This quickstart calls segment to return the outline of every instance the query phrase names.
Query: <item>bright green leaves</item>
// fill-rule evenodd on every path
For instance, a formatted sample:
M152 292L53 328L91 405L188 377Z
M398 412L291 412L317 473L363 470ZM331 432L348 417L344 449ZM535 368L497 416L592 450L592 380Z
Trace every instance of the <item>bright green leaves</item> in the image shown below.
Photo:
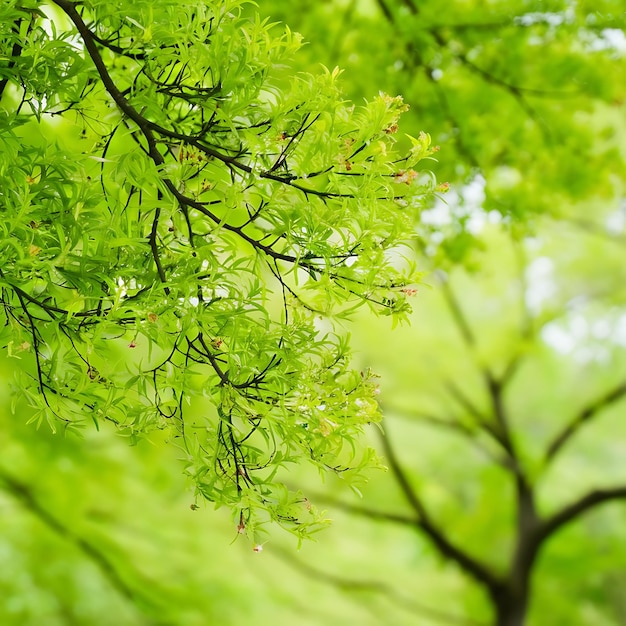
M254 536L258 525L273 519L302 536L324 524L312 504L282 487L285 468L305 460L352 481L374 458L357 444L361 428L378 418L374 379L349 367L350 350L334 325L365 303L377 312L404 318L417 276L401 249L411 239L416 211L432 187L431 177L417 170L418 162L432 153L427 135L420 135L407 155L397 150L398 121L407 108L401 98L382 95L358 108L341 100L337 71L289 76L284 67L299 45L299 37L258 18L242 19L237 2L74 3L58 0L28 23L21 50L14 50L2 105L0 185L4 217L0 241L4 347L19 376L18 386L37 411L34 418L73 429L88 421L112 421L132 442L154 429L165 429L181 451L199 494L213 502L233 507L239 530ZM5 27L3 50L15 39Z
M443 19L441 3L392 0L351 4L338 1L321 3L273 1L265 10L290 20L309 43L298 58L302 67L314 67L330 49L331 61L346 69L346 88L355 102L380 90L401 94L412 107L401 128L416 138L424 127L433 133L433 142L447 146L437 171L440 178L458 186L460 194L480 175L486 182L482 207L488 213L499 217L519 234L533 228L535 218L544 213L560 215L561 206L602 196L608 200L620 191L611 173L619 170L623 160L616 153L615 129L623 119L624 73L622 33L615 19L623 10L620 0L608 0L599 7L592 3L544 2L471 3L465 1L446 5L445 11L455 19ZM452 228L446 228L446 242L438 250L452 264L466 261L477 239L462 211L451 211ZM439 229L424 229L425 239L441 238Z

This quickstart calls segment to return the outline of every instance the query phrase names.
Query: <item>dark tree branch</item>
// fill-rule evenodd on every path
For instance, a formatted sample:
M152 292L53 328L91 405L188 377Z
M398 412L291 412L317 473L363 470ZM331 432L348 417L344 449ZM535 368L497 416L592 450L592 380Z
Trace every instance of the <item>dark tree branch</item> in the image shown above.
M517 532L513 557L508 577L509 583L521 599L527 597L531 568L535 558L534 542L539 521L536 508L534 488L526 474L510 430L509 420L503 400L503 384L495 379L487 372L485 376L494 415L501 435L502 444L510 461L510 469L514 477L516 493Z
M395 453L387 434L381 434L384 451L392 473L407 501L415 512L417 519L417 525L435 546L442 556L455 563L466 573L492 592L500 587L501 582L487 566L451 542L439 526L431 518L423 502L411 484Z
M97 47L95 37L78 12L75 4L66 0L53 0L62 9L73 23L84 41L85 48L95 67L105 88L123 115L135 123L145 139L147 146L139 146L160 170L166 161L159 147L157 136L180 140L195 147L209 157L217 159L230 168L235 168L247 173L252 173L252 168L235 157L223 154L202 142L196 137L169 130L148 119L135 109L115 84ZM243 226L236 226L221 219L207 207L209 203L201 202L182 193L171 179L160 174L161 180L170 193L178 202L188 222L187 209L193 209L207 217L219 227L236 234L256 249L275 260L280 260L299 265L311 272L323 271L313 263L315 256L286 254L275 250L272 245L267 245L249 235L243 230ZM259 177L269 179L292 187L307 195L314 195L324 199L335 198L354 198L353 194L337 193L310 189L295 182L295 176L279 176L271 171L259 172ZM152 229L148 240L160 280L164 281L166 277L159 257L157 245L157 229L160 209L156 209Z
M148 55L144 52L130 52L124 48L121 47L114 44L110 41L102 38L92 31L91 31L93 39L106 48L110 50L116 54L135 60L145 60Z
M601 504L617 500L622 500L626 499L626 486L613 488L593 490L546 519L540 526L537 540L539 544L547 539L567 524L574 521L583 514Z
M75 4L67 0L53 0L53 2L63 10L75 26L84 42L86 50L94 65L106 90L120 110L124 114L138 126L148 143L149 153L158 167L165 162L157 148L157 144L153 133L172 139L185 142L197 148L207 155L216 159L227 165L249 174L253 173L253 167L239 161L237 157L226 155L200 141L197 137L183 134L163 127L145 117L132 106L115 84L97 47L95 37L78 12ZM354 198L354 194L349 194L321 191L306 187L296 182L296 177L275 175L272 171L264 171L257 174L261 177L291 186L305 194L317 196L324 198Z
M548 447L545 456L545 460L548 464L555 458L562 448L578 431L583 425L592 419L605 408L618 401L626 395L626 380L617 385L613 388L590 404L577 414L552 441Z
M22 44L19 37L20 27L24 18L17 18L13 25L12 32L16 34L17 38L12 47L11 53L11 57L7 64L7 69L10 70L15 66L17 58L21 55L22 49ZM10 77L6 76L0 80L0 101L6 88ZM32 26L32 19L31 24Z
M520 606L526 606L529 590L530 573L538 550L536 539L539 520L536 509L534 488L526 474L511 431L510 421L504 399L504 392L514 373L520 357L516 356L510 361L500 377L496 377L488 367L483 365L477 366L482 376L486 389L491 409L491 417L487 420L470 400L466 398L454 384L448 384L455 396L477 420L479 425L499 444L505 453L507 462L505 466L511 473L515 483L517 527L514 551L510 565L502 586L488 587L496 605L504 610L503 606L510 606L516 603ZM475 352L477 342L469 323L448 282L444 280L442 284L444 298L463 339L470 351Z
M390 23L394 23L394 18L390 8L386 4L385 0L377 0L377 3L380 9L384 16Z
M457 434L463 437L469 441L483 454L493 462L510 470L510 460L503 456L498 455L478 439L479 433L485 429L481 425L474 427L464 423L460 420L455 418L444 418L418 411L381 407L384 414L388 414L391 410L398 418L413 422L422 422Z
M489 372L485 372L485 382L488 392L493 414L499 431L499 439L509 456L517 462L518 456L512 438L509 421L503 399L503 387L500 381L496 380Z

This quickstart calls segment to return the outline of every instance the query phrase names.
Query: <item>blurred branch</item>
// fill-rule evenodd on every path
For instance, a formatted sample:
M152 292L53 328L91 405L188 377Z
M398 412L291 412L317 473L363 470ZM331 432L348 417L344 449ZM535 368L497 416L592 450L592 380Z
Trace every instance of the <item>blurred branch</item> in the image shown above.
M310 578L350 592L355 592L363 591L383 595L396 605L412 613L460 626L486 626L486 623L452 615L448 613L422 604L398 592L396 587L378 580L366 580L349 578L326 572L308 564L293 555L292 551L286 550L274 544L269 552L298 570L304 575Z
M390 23L394 23L394 20L393 15L390 9L384 0L377 0L377 3L380 9L384 16Z
M568 92L554 91L524 87L512 84L477 65L470 60L465 52L456 55L461 62L472 71L482 77L485 81L500 87L507 91L517 99L522 107L532 118L536 114L525 99L523 94L546 98L565 98L580 95L575 92ZM448 43L440 34L436 38L439 45L444 46ZM549 132L547 126L545 131Z
M490 449L484 442L479 439L479 433L490 434L489 440L497 444L501 449L502 445L498 440L496 435L487 428L491 425L479 424L480 428L474 428L471 426L464 424L459 419L447 419L436 416L418 412L407 411L402 409L390 409L383 406L382 408L384 415L392 410L395 418L402 419L411 422L422 422L457 434L463 437L468 441L481 453L492 462L514 474L516 473L516 467L508 454L499 454L495 451Z
M416 422L421 422L446 430L456 433L470 441L479 451L492 461L507 468L509 464L507 458L500 457L486 447L477 437L481 429L463 423L461 420L453 418L448 419L433 415L427 414L422 412L388 407L386 405L381 407L385 415L393 411L394 417L415 423Z
M445 301L460 332L465 342L470 349L476 348L476 340L472 330L458 301L455 296L449 284L447 276L441 272L437 272Z
M127 584L110 558L98 547L63 524L39 503L33 494L29 486L17 480L5 472L0 470L0 480L5 486L5 490L17 500L23 504L28 511L58 535L75 546L98 567L105 578L118 593L134 604L139 600L146 606L154 606L155 602L141 591Z
M507 385L513 377L517 371L521 363L522 359L522 352L518 352L515 354L513 354L503 370L499 380L503 386Z
M500 588L500 581L487 566L451 542L442 530L431 518L423 502L411 484L397 457L394 449L387 434L381 433L383 448L392 473L405 497L417 516L417 525L435 546L442 556L454 562L466 573L492 591Z
M540 528L538 542L541 543L565 525L575 520L581 515L593 508L601 504L615 500L621 500L626 499L626 486L607 489L600 489L594 490L583 496L574 502L568 505L544 521Z
M518 531L513 566L515 571L520 571L527 566L526 559L526 548L534 533L538 522L534 490L523 466L511 429L509 416L504 400L504 392L515 370L519 357L514 357L509 363L500 377L496 377L488 366L478 363L477 366L482 375L491 407L491 419L485 418L475 406L452 382L448 381L447 386L454 395L476 418L480 426L500 445L506 456L508 462L504 465L513 475L516 489L517 509L517 525ZM476 348L476 339L468 321L446 278L442 277L441 283L444 299L461 334L470 351L474 352Z
M514 19L505 19L503 20L488 22L469 22L447 23L433 24L431 28L439 29L460 30L495 30L503 28L507 28L513 26L518 26Z
M479 425L497 441L506 453L511 462L509 466L514 472L518 483L518 488L525 492L529 490L529 484L524 474L510 430L509 421L503 399L503 394L507 384L510 380L516 364L514 359L508 365L501 377L497 378L486 365L476 364L484 380L491 406L492 416L495 421L495 426L481 412L463 393L453 381L447 381L446 385L455 398L477 419ZM476 338L459 302L455 296L447 278L439 273L443 296L454 321L470 351L474 352L477 344Z
M443 385L454 398L466 411L476 419L476 421L493 435L497 435L498 434L493 432L493 427L487 422L487 418L469 398L465 394L457 384L451 380L446 380Z
M489 368L481 364L476 364L485 382L497 428L492 425L487 418L453 381L446 381L446 386L450 392L467 411L476 418L479 425L498 442L511 458L515 460L515 451L511 441L505 412L501 397L504 385L507 379L496 379ZM440 274L440 282L444 299L450 311L454 321L470 351L474 352L476 347L476 339L467 319L446 278Z
M316 502L321 502L352 515L378 521L394 523L399 525L406 526L418 531L422 531L433 543L441 555L455 562L464 571L491 590L499 588L499 580L486 566L470 557L454 546L443 536L442 532L434 527L429 517L426 525L422 516L411 517L406 515L382 511L363 506L350 503L332 498L318 492L315 497Z
M626 395L626 381L619 384L605 394L594 401L577 414L553 440L548 447L545 456L545 460L547 463L553 460L563 447L577 432L585 423L589 421L605 408L618 401Z
M536 111L530 104L524 94L525 93L531 94L535 96L541 96L548 97L548 94L539 90L529 89L513 85L497 77L470 61L465 52L460 52L455 55L457 59L471 71L479 75L484 81L499 87L507 92L517 101L519 105L529 118L533 120L540 129L547 143L552 143L553 137L552 132L544 120L540 117ZM448 43L440 34L435 31L431 31L437 42L441 47L445 47Z
M402 0L402 2L409 10L413 15L418 15L419 13L419 8L417 4L414 0Z
M488 391L494 417L498 427L498 440L501 444L511 459L518 461L518 455L513 442L510 430L509 421L503 399L503 395L504 387L502 382L494 378L489 372L485 372L485 381Z
M558 98L575 96L575 93L553 91L523 87L511 83L493 74L470 60L466 51L459 51L451 49L449 42L440 31L441 27L432 25L424 29L430 34L441 49L446 49L464 66L470 71L480 76L483 80L508 92L516 101L529 118L537 125L547 142L552 143L553 137L551 129L527 100L526 95L531 95L537 97L549 98L558 97ZM385 17L390 23L396 25L397 19L389 5L383 0L377 0L377 3ZM402 4L406 7L411 15L415 16L419 15L419 7L414 0L402 0ZM408 41L406 45L408 53L412 53L412 47Z

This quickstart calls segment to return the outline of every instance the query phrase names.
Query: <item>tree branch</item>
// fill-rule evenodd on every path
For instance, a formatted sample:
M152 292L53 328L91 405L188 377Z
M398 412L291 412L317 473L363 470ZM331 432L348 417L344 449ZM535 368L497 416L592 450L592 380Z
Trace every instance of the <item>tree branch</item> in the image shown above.
M456 325L469 349L474 349L476 346L476 340L472 330L464 314L449 285L447 277L441 272L437 272L444 299L451 313Z
M252 167L240 161L235 157L224 154L206 145L195 137L167 129L143 116L126 98L116 85L97 47L95 37L78 12L75 4L67 0L53 0L66 14L75 26L84 42L86 50L94 65L105 88L121 112L136 124L146 140L147 146L144 150L158 168L165 164L165 159L160 150L156 135L186 142L229 167L235 168L249 174L253 172ZM315 269L307 258L278 252L271 247L252 237L243 230L243 226L235 226L221 219L207 207L207 203L200 202L182 193L169 177L161 176L161 180L183 209L188 208L198 211L220 227L236 234L256 249L277 260L296 263L305 268ZM306 195L312 195L324 198L354 198L353 194L338 193L313 189L299 184L293 176L280 176L270 171L259 172L259 176L294 188ZM159 276L162 282L165 277L156 246L156 233L155 229L158 224L159 209L157 208L149 241Z
M19 35L20 27L21 23L24 18L19 18L15 19L12 30L16 34L17 38L12 47L10 59L7 64L7 69L10 70L15 66L17 58L21 55L22 49L22 44ZM9 81L9 77L6 76L0 80L0 100L1 100L4 92ZM29 31L32 26L32 19L29 26Z
M484 564L451 542L445 534L431 518L423 502L411 484L398 459L387 434L381 434L384 451L391 470L402 492L410 505L416 513L417 525L435 546L442 556L454 562L466 573L492 592L500 587L501 583L494 573Z
M58 535L73 544L87 557L94 562L111 585L124 597L134 603L139 599L147 606L154 606L155 602L152 597L148 597L140 590L133 588L124 580L111 560L105 552L63 524L39 503L28 486L20 482L3 471L0 471L0 479L4 484L7 490L14 498L18 500L37 518Z
M499 456L478 439L479 432L484 431L483 424L479 424L477 428L464 423L461 420L453 418L445 418L417 411L408 411L401 409L390 408L382 406L383 413L393 412L395 417L412 422L421 422L446 430L453 432L463 437L469 441L482 453L489 459L495 463L504 467L510 470L510 460L503 456Z
M471 166L477 170L481 169L480 163L475 155L469 148L465 142L461 130L461 123L454 114L443 86L434 78L433 73L437 68L430 66L425 66L423 69L427 79L432 85L439 102L441 109L451 126L453 131L458 131L453 133L453 137L460 155L466 159Z
M583 514L601 504L615 500L626 499L626 486L607 489L598 489L591 491L574 502L564 507L559 511L548 518L543 522L539 529L539 534L538 543L543 542L554 533L567 524L575 520Z
M413 529L418 528L419 522L418 518L398 513L377 510L364 506L352 504L341 500L338 500L322 493L311 493L311 497L315 498L315 501L324 503L337 509L353 515L387 523L390 523L402 526L407 526Z
M552 462L562 448L577 432L585 423L589 421L605 408L618 401L626 395L626 381L622 382L590 404L576 415L554 439L549 445L545 454L545 459L546 463Z
M486 365L476 365L483 378L491 407L492 417L495 422L493 425L479 410L460 390L453 382L448 381L447 386L456 398L477 420L479 425L499 443L510 461L507 465L515 475L519 498L520 512L529 507L533 508L532 517L534 510L532 491L524 472L510 430L509 421L503 399L503 395L506 384L510 381L512 370L507 367L502 377L497 378ZM475 351L477 343L476 338L470 325L446 278L440 275L440 280L444 299L451 313L453 319L470 351ZM529 508L526 513L531 513Z

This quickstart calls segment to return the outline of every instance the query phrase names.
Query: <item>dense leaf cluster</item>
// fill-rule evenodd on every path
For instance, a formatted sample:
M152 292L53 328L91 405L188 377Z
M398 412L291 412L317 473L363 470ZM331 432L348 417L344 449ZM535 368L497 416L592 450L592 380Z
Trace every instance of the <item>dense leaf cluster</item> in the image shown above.
M318 522L310 502L281 488L278 471L287 464L307 458L320 467L341 471L371 463L371 455L354 452L353 440L363 425L378 418L371 374L350 370L348 346L332 325L365 302L378 312L405 315L413 270L399 260L398 247L410 237L416 207L433 183L413 167L433 152L428 135L421 133L405 156L394 151L398 118L406 108L401 99L382 95L359 108L341 100L336 72L291 75L286 67L300 38L258 19L243 19L238 1L86 1L55 0L48 5L23 0L4 3L0 11L1 99L0 116L0 260L1 342L15 366L17 390L36 408L35 419L74 430L88 420L112 422L133 440L154 429L170 429L202 497L233 507L242 533L253 529L255 509L299 531Z

